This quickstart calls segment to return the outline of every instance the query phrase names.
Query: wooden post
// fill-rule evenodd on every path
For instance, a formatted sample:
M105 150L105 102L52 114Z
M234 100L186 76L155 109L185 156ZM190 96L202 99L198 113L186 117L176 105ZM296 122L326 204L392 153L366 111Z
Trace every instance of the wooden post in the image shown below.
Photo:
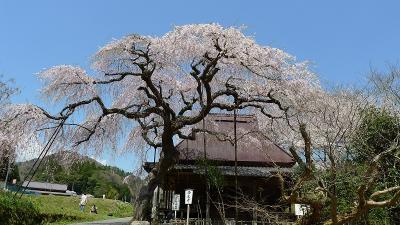
M189 225L189 218L190 210L190 206L188 203L187 208L187 218L186 225Z
M238 183L237 177L238 175L237 166L237 120L236 109L234 109L234 142L235 160L235 222L237 225L236 221L238 220Z
M178 225L177 219L175 218L173 223L174 225ZM175 213L176 215L176 212Z

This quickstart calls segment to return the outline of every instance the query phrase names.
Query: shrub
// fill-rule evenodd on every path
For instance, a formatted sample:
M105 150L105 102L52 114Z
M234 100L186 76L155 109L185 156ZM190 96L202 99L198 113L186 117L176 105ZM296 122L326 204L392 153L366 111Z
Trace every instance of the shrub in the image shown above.
M14 199L12 194L0 191L0 224L17 225L30 225L43 224L43 218L38 210L31 201L21 200L17 198Z

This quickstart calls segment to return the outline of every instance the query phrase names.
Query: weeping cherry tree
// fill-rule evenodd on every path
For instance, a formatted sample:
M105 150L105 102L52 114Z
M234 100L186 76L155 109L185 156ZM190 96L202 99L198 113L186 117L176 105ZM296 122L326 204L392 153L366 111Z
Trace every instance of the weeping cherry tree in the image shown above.
M56 66L39 73L39 78L45 82L40 94L52 104L65 106L56 113L50 113L44 109L34 105L14 105L5 112L4 118L15 118L8 128L13 130L11 139L19 146L20 151L27 151L50 135L61 121L63 129L56 143L75 151L91 149L100 154L105 150L124 151L132 151L140 154L149 146L160 149L160 160L149 176L149 181L139 200L143 203L150 200L155 186L162 185L166 173L177 161L178 152L174 145L174 140L195 138L190 129L198 123L211 111L254 108L268 118L281 117L298 94L298 86L307 91L320 88L316 77L309 69L307 62L297 62L294 57L279 49L257 44L253 38L245 35L241 29L232 27L224 28L217 24L180 25L161 37L154 37L139 35L129 35L108 44L97 51L92 58L92 72L88 72L81 68L69 65Z

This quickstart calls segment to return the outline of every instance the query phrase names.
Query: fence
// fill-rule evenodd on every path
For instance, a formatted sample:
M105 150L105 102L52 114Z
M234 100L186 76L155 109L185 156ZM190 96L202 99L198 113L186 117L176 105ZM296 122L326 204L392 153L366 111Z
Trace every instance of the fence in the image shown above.
M221 220L212 220L207 223L205 219L189 219L189 225L290 225L295 223L293 222L286 221L278 222L256 221L237 221L235 224L235 220L227 219L225 222ZM167 223L163 223L169 225L186 225L186 220L171 220Z

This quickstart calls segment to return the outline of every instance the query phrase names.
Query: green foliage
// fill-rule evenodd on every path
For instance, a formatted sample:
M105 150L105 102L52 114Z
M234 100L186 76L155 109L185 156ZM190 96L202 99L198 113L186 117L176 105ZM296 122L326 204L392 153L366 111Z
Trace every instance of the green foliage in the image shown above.
M350 213L352 208L355 206L357 197L357 188L365 181L363 177L365 172L366 166L350 162L347 163L338 168L336 176L337 176L336 190L338 199L338 212L343 213Z
M202 168L207 169L207 180L210 185L217 188L222 188L224 185L224 177L223 175L216 165L213 165L212 162L207 160L202 159L197 161L197 165Z
M359 163L353 162L347 162L337 169L337 177L336 190L338 201L338 212L341 214L351 213L352 208L356 207L357 201L357 190L359 186L365 182L365 172L367 168L367 165ZM390 224L389 211L388 209L380 208L373 208L375 209L370 209L368 213L357 220L349 223L353 225L376 224ZM327 214L330 212L324 212ZM326 178L329 179L329 176Z
M59 183L63 183L68 185L68 189L75 191L79 194L84 193L93 195L100 198L105 194L107 198L111 199L130 200L132 196L128 185L123 183L124 177L130 174L116 167L106 166L100 164L92 160L84 160L75 162L68 168L62 166L59 161L56 155L52 155L47 157L45 165L39 167L39 168L33 180L37 181Z
M325 202L327 198L326 199L325 193L315 188L319 186L317 180L313 179L309 180L305 181L300 190L301 196L306 197L311 200L315 200L321 202ZM293 180L298 180L303 172L304 174L305 167L303 167L299 165L298 164L295 168L294 166ZM315 167L311 169L316 173L321 173L320 177L326 176L326 171L322 170L323 171L318 171Z
M365 182L365 171L368 165L366 164L353 161L347 161L337 167L336 174L336 184L335 182L337 201L337 209L339 214L344 214L351 213L351 210L357 205L357 190L359 186ZM321 218L327 221L330 217L330 209L329 207L331 203L324 192L317 189L319 185L315 179L313 179L306 182L301 189L301 195L313 200L317 200L324 203L325 206L322 212ZM368 214L357 220L348 224L356 225L373 224L392 224L390 216L390 210L383 208L370 209ZM328 182L326 185L328 189L333 186L331 174L329 170L320 170L316 171L322 179ZM302 168L297 167L294 176L298 176L302 172ZM382 187L376 187L376 189L382 189Z
M9 158L11 157L7 156L7 153L3 153L5 156L1 158L0 159L0 180L5 180L8 168ZM16 179L18 182L20 179L18 166L14 163L11 163L10 167L10 171L8 179L8 182L10 182L14 179ZM1 152L4 149L0 149Z
M20 178L19 167L15 164L14 164L11 171L11 175L9 177L8 182L12 182L13 178L14 180L15 178L18 183L21 179Z
M348 174L341 170L339 174L341 179L346 180L346 182L354 184L349 187L344 185L345 183L341 183L340 187L341 199L349 198L350 192L355 196L357 184L363 177L363 173L365 173L365 169L369 164L372 158L390 148L392 145L397 143L396 139L400 133L400 121L397 116L383 109L371 107L362 113L362 119L361 124L353 136L350 143L351 152L352 170L361 172L354 174ZM400 162L394 154L399 154L394 152L390 154L385 155L380 162L380 175L373 191L382 190L388 187L399 185L400 171L398 168L400 166ZM382 208L370 210L364 219L374 224L388 224L400 222L400 207L393 207L389 209ZM341 202L341 209L344 210L349 207L345 202Z
M18 181L20 181L19 169L17 165L16 164L12 164L10 167L10 171L7 182L9 183L13 181L13 179L16 179L18 183ZM8 165L4 167L2 166L4 165L0 165L0 180L5 180L8 167Z
M397 137L400 132L400 122L398 117L383 109L375 108L376 107L371 107L363 112L362 113L362 119L361 124L353 137L351 141L351 147L353 155L355 160L359 162L365 162L371 160L371 156L372 157L388 149L392 145L394 141Z
M18 199L13 199L12 193L0 192L0 224L15 225L25 225L42 224L44 220L43 216L40 213L38 209L32 202Z

